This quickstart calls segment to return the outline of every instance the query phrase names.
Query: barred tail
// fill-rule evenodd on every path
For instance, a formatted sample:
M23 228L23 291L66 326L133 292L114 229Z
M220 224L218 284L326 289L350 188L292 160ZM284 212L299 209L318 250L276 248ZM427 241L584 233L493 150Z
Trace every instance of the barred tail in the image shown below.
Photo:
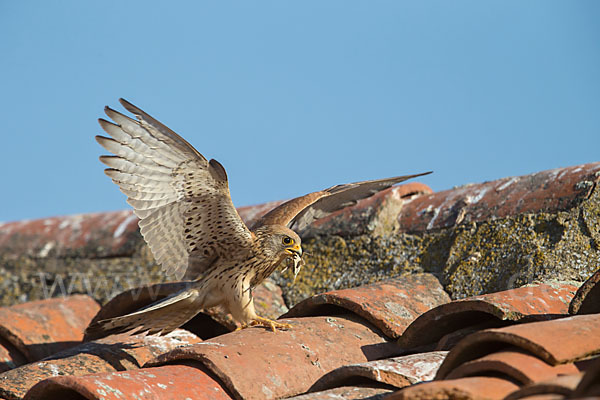
M110 335L132 331L131 333L139 333L146 332L149 334L156 334L163 335L168 333L181 326L194 317L202 308L202 303L197 289L188 289L172 295L130 314L98 321L88 326L85 332L85 336L86 340L93 340Z

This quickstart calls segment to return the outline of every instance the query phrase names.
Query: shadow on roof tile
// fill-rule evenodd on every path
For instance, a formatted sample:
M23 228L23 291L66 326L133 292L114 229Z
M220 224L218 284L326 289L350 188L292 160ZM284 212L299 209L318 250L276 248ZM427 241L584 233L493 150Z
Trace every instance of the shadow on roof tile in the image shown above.
M570 317L548 321L537 322L515 325L497 329L491 329L471 334L458 343L450 352L438 371L435 379L445 379L455 369L463 364L508 347L516 347L542 360L552 366L585 359L595 354L600 354L600 314L595 314Z
M594 359L589 367L587 368L585 373L573 394L573 397L598 396L600 396L600 356Z
M311 392L322 391L332 388L344 386L351 386L359 382L369 381L370 384L383 384L395 387L400 388L425 381L432 380L445 357L447 352L437 352L421 353L369 362L365 363L345 365L326 374L319 379L310 389Z
M510 393L518 389L517 385L507 380L494 377L469 377L460 379L428 382L407 387L388 396L386 400L444 399L478 400L485 399L502 399Z
M352 312L374 324L389 337L396 338L400 336L411 322L420 315L434 307L449 302L450 298L437 278L431 274L420 274L406 275L372 284L354 288L333 291L313 296L297 304L286 314L281 318L305 316L326 315L330 313L339 313L341 308Z
M591 277L586 280L576 293L571 302L569 309L569 314L587 314L600 313L600 269L591 276Z
M88 375L76 377L72 376L59 376L50 378L35 384L23 399L30 400L78 399L99 400L147 399L174 400L188 399L201 400L223 400L231 398L219 383L196 366L190 365L170 365L161 367L127 371Z
M441 305L419 316L405 331L398 341L399 345L405 348L412 348L422 346L440 341L439 349L449 349L461 338L471 332L491 327L500 326L515 322L553 318L567 314L569 303L578 287L568 283L561 284L553 283L547 284L531 285L505 291L471 297Z
M586 199L593 190L594 184L582 185L581 182L597 182L599 178L600 163L590 163L581 165L538 172L533 174L517 177L510 177L488 182L468 185L415 198L404 205L399 217L401 230L412 232L443 228L464 223L480 221L528 212L570 209Z
M4 344L4 350L0 352L3 358L0 364L0 371L5 371L27 362L35 361L51 355L57 352L71 347L80 343L83 337L83 331L93 316L99 310L99 305L90 296L76 295L64 298L56 298L31 302L8 307L0 308L0 344Z
M43 360L25 365L0 375L0 395L9 398L20 398L34 385L41 380L58 375L79 376L97 373L136 369L160 355L175 348L201 342L196 336L184 330L178 329L165 336L136 336L117 335L97 341L84 343L56 354Z
M344 365L358 363L393 356L398 349L395 343L386 341L385 337L367 322L352 315L340 315L333 317L311 317L285 320L294 326L289 330L274 332L261 328L250 328L217 337L205 342L174 350L159 357L151 366L193 359L202 363L217 376L237 399L267 399L287 397L306 392L322 375Z

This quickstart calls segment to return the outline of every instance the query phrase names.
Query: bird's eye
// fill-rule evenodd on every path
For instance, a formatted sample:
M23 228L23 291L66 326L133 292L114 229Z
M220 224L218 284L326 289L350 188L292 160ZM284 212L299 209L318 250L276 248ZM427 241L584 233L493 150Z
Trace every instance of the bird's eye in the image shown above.
M289 245L293 243L295 241L291 238L286 236L286 237L283 238L282 241L284 245Z

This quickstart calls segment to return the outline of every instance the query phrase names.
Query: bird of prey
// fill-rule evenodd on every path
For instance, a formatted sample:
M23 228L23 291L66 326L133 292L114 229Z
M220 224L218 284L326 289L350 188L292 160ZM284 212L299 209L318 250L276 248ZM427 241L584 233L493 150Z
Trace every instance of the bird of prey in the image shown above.
M98 143L113 155L99 157L108 168L104 171L121 189L139 219L140 230L153 255L166 274L190 281L186 288L133 313L95 322L85 332L94 336L123 332L155 334L166 334L184 324L203 309L221 306L243 327L255 325L276 329L289 329L291 325L261 317L256 314L251 291L280 266L293 267L296 274L303 262L302 255L301 238L292 228L302 229L313 221L405 180L430 173L426 173L339 185L299 197L282 204L265 215L248 228L238 214L230 196L227 175L223 166L214 159L208 160L179 135L140 109L121 98L120 103L138 119L134 120L106 106L105 113L113 122L99 118L100 125L110 137L96 136Z

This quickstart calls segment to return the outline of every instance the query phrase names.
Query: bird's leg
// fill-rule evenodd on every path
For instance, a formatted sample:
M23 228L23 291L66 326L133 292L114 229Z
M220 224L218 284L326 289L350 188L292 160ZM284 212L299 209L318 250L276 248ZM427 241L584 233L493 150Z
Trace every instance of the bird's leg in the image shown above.
M271 320L266 318L260 317L256 314L250 286L248 282L249 278L247 278L242 284L242 290L234 292L234 301L231 301L227 306L229 311L237 322L241 322L241 326L235 330L240 330L252 326L263 326L269 328L274 332L278 329L290 329L292 325Z
M275 333L278 329L283 330L292 329L292 324L284 323L257 316L249 324L249 326L263 326L269 328Z

